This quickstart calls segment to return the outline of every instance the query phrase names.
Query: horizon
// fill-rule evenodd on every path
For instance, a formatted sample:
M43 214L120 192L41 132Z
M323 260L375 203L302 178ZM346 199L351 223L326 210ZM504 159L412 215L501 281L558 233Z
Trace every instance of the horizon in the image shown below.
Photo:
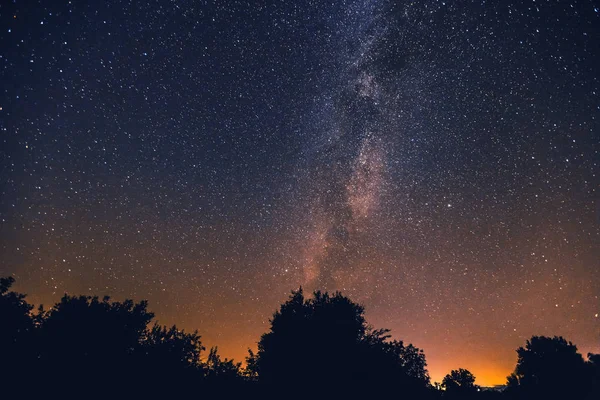
M510 365L509 369L487 365L483 365L475 360L465 362L464 359L444 361L432 364L426 347L422 346L418 340L400 337L395 334L394 329L390 329L391 339L401 340L406 344L412 344L421 349L425 352L427 367L431 380L431 384L439 383L448 372L460 368L465 368L472 372L476 378L475 383L483 388L493 388L499 386L505 386L507 382L506 378L513 372L517 359L516 351L518 347L524 346L525 342L534 335L541 336L563 336L557 333L532 333L526 334L521 342L510 352L514 354L511 360L505 359ZM197 330L202 338L205 348L204 357L208 356L208 351L213 347L218 347L219 353L224 357L241 363L245 366L249 348L256 353L256 343L260 340L260 336L268 330L259 333L249 346L222 343L218 343L218 339L206 339L201 327L183 326L175 320L162 321L160 315L156 315L154 323L167 326L176 325L180 329L190 332ZM27 294L27 300L34 306L33 313L37 313L37 307L43 304L46 309L55 304L63 295L58 296L54 302L45 304L30 301L36 296L21 290L18 279L13 290ZM578 347L579 351L586 360L588 353L600 354L600 345L586 349ZM376 328L390 328L373 322L369 319L369 307L363 304L368 323ZM111 301L122 301L126 299L137 301L146 300L128 297L114 298L110 295ZM281 303L290 296L291 290L284 299L275 306L273 311L278 310ZM577 342L568 337L564 338L576 345ZM153 312L152 303L148 303L149 310ZM73 296L80 296L75 293L63 293ZM471 353L465 352L468 358L473 357ZM101 299L105 295L94 295ZM273 313L271 313L265 321L270 319Z

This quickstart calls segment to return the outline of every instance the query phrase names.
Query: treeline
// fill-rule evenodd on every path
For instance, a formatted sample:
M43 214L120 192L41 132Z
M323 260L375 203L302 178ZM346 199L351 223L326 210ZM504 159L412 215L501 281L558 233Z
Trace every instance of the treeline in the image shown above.
M147 310L147 302L114 302L107 297L65 296L49 310L38 307L36 312L23 295L9 290L15 279L8 277L0 280L0 396L83 398L148 398L184 396L188 398L321 398L348 399L381 396L392 399L545 399L600 399L600 355L588 354L587 362L573 344L560 337L534 336L518 349L518 362L503 391L495 391L479 388L472 373L464 369L453 370L439 383L431 383L423 350L391 338L388 329L373 329L365 320L363 307L340 294L315 292L311 298L305 298L302 289L295 291L273 316L269 331L261 336L256 354L250 351L245 366L219 356L216 347L206 351L198 333L152 324L154 314Z

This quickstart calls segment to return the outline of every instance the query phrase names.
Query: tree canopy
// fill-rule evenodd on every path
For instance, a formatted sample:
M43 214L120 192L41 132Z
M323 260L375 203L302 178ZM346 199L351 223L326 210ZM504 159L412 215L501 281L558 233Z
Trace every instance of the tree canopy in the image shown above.
M375 330L366 323L363 307L337 292L332 295L318 291L306 300L302 288L292 292L290 297L273 316L269 332L263 334L258 344L258 353L249 358L248 363L265 384L288 386L292 382L311 382L326 390L338 393L344 388L351 388L352 393L397 390L413 393L425 392L430 387L424 353L412 345L405 346L401 341L389 340L388 329Z
M137 397L192 393L200 387L207 393L215 389L214 380L226 377L230 394L243 384L239 364L226 359L222 361L215 348L211 350L206 361L201 355L205 349L197 332L188 333L173 326L169 328L155 324L149 326L155 315L147 310L147 302L143 301L136 303L131 300L111 301L109 297L71 296L66 295L47 312L41 306L37 314L32 313L33 307L26 302L25 295L9 291L15 279L4 278L0 280L0 337L1 363L9 367L3 378L12 384L5 390L30 397L50 393L81 397L119 394ZM34 386L26 384L33 379L37 382Z
M463 398L467 398L471 397L478 392L479 388L475 383L475 376L469 371L460 367L458 370L453 370L443 378L441 386L445 390L448 397Z
M526 342L525 346L517 348L518 360L514 373L508 377L508 391L518 397L529 398L540 398L548 396L560 396L558 398L581 398L589 389L590 369L575 345L559 336L550 337L540 336L534 336Z
M351 399L384 395L389 398L442 399L509 399L556 398L593 400L600 398L600 355L589 353L587 362L573 344L561 337L534 336L517 349L518 360L513 374L508 377L507 388L503 393L478 388L473 373L463 368L450 371L437 390L431 385L424 353L420 348L392 339L389 329L375 329L366 322L364 307L339 293L315 292L307 299L302 289L293 292L273 315L269 330L260 337L257 353L250 351L244 368L241 363L221 358L215 346L207 352L199 334L157 324L145 301L112 301L109 297L65 296L47 311L41 306L35 313L24 295L11 291L14 278L0 278L0 362L3 367L1 396L16 395L26 398L54 395L65 397L147 397L168 396L240 398L270 398L314 396Z

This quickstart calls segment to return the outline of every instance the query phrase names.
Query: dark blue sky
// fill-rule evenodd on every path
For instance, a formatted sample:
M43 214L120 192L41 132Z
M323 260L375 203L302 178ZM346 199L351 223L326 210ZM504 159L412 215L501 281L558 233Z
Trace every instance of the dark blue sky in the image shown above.
M434 379L455 367L467 367L485 383L500 383L514 363L514 349L532 334L563 334L586 351L598 351L600 274L598 211L600 16L597 1L424 2L352 1L254 1L50 2L4 2L0 7L0 68L3 83L0 101L0 275L13 275L33 302L54 303L63 292L147 298L161 321L199 330L208 342L239 359L264 331L270 314L293 288L339 290L366 305L368 320L425 349Z

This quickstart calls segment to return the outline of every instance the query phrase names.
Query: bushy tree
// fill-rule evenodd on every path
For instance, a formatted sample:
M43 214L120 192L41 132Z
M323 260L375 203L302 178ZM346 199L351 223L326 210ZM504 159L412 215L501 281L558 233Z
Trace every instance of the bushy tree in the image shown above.
M220 383L225 384L233 381L237 381L242 375L241 366L240 362L237 363L230 359L222 359L218 353L218 348L213 346L210 350L205 366L206 375L208 378Z
M27 372L29 364L34 355L33 343L34 327L34 321L31 314L33 307L25 301L26 295L14 292L9 290L15 281L13 277L0 278L0 365L4 366L2 376L6 381L14 385L20 383Z
M114 357L132 353L144 336L147 325L155 315L147 310L147 302L135 303L129 299L122 302L111 302L109 297L105 297L101 300L97 297L65 295L47 314L40 327L45 344L42 355L48 362L64 364L75 362L85 362L85 358L91 358L97 366L104 363L111 365L114 361Z
M25 338L32 331L34 326L31 314L33 306L27 303L25 294L9 291L10 287L14 284L15 280L12 276L5 278L0 278L0 315L2 318L2 323L0 326L0 341L3 350L7 350L7 346L19 346L19 342ZM2 354L7 354L3 351Z
M108 297L66 296L46 312L42 307L34 314L24 295L10 291L14 278L2 278L0 282L0 361L4 367L2 376L3 395L18 395L27 398L51 394L68 398L111 397L122 398L187 397L194 395L229 398L247 397L279 398L293 390L293 398L316 394L322 397L351 398L379 395L391 395L398 398L428 398L442 395L431 387L423 350L391 338L389 329L373 329L365 320L363 307L337 292L332 295L318 291L310 298L305 298L302 289L295 291L273 316L269 331L261 336L256 354L250 351L245 369L231 360L221 358L214 346L203 359L204 347L197 332L188 333L173 326L169 328L156 324L149 327L154 315L147 310L147 302L113 302ZM508 378L508 389L502 396L519 399L540 398L568 398L597 399L600 393L600 355L589 354L586 362L575 346L561 337L534 336L517 350L518 360L514 373ZM477 398L494 398L501 395L495 392L478 392L474 377L468 370L459 369L451 371L443 380L444 397L465 399L477 394Z
M588 361L586 364L588 368L588 373L590 377L590 385L591 387L588 394L588 399L596 399L600 398L600 354L588 353Z
M457 370L453 370L443 378L441 386L445 391L446 396L454 398L466 398L473 397L478 392L479 388L475 383L475 376L470 371L460 368Z
M428 390L429 381L423 352L411 345L405 346L401 341L389 341L388 329L373 330L365 321L363 308L338 292L333 295L317 291L311 299L305 299L302 289L292 292L290 297L272 317L270 331L262 335L256 355L251 354L247 361L249 370L257 376L261 384L272 387L296 385L308 382L338 395L379 392L394 390L415 393Z
M528 398L543 398L549 396L558 396L549 398L581 398L589 389L589 378L585 362L581 354L577 350L576 346L562 337L533 336L530 340L527 340L526 345L517 349L518 359L514 373L508 377L508 392L517 397Z
M166 369L176 369L180 367L187 368L196 368L200 366L200 362L201 352L205 349L201 342L201 338L197 331L190 333L180 330L175 325L169 328L155 324L144 336L138 353L142 353L147 360L162 366Z
M135 392L138 396L142 394L152 397L161 396L186 395L199 389L203 381L203 365L201 359L202 353L205 349L202 344L200 335L195 331L189 333L179 329L175 326L168 327L155 324L150 328L146 330L132 356L132 360L135 364L136 374L140 380L154 383L144 392Z
M25 295L8 291L14 278L2 278L0 283L0 361L8 370L1 375L2 382L10 382L2 394L18 394L27 398L50 394L83 398L104 396L133 398L195 394L201 389L206 396L220 392L238 396L241 392L243 382L240 364L220 357L216 348L211 349L206 360L202 360L203 345L197 332L188 333L173 326L169 328L156 324L148 326L155 315L147 310L147 301L136 303L131 300L120 302L111 301L109 297L65 296L47 312L41 306L36 316L31 313L33 307L25 301ZM35 378L35 385L27 384Z
M39 327L38 358L34 366L46 386L56 391L60 385L69 396L87 396L92 392L96 394L107 394L116 387L124 388L131 386L132 376L140 372L134 358L137 349L145 336L147 325L155 315L148 311L146 302L135 303L130 300L119 302L111 302L109 297L100 298L87 296L65 296L44 314Z

